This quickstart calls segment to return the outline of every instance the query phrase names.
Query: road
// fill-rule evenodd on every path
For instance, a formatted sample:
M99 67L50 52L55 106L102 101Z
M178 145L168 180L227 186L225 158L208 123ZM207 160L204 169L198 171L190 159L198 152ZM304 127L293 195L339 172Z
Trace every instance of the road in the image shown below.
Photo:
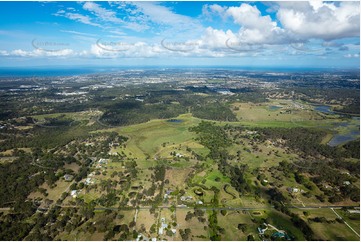
M188 210L192 209L211 210L217 210L238 211L244 211L263 210L273 208L275 208L273 206L257 207L204 207L206 206L200 207L201 206L193 207L188 207L179 205L175 207L177 208L175 209L183 209ZM116 207L96 207L95 210L131 210L135 209L144 210L148 210L152 208L151 206L145 206L141 207L124 207L120 208ZM304 206L306 207L287 206L288 208L309 209L340 209L346 207L344 206ZM159 206L157 208L169 209L173 206ZM64 207L76 207L74 206L61 206ZM350 207L354 208L356 206L350 206Z
M360 234L358 234L345 220L333 209L335 208L330 208L336 215L337 217L343 221L345 225L349 227L359 238L360 236Z
M267 209L274 208L273 206L257 207L198 207L200 206L194 207L190 207L184 206L178 205L180 206L176 206L176 209L183 209L187 210L194 209L211 210L215 210L240 211L244 211L263 210ZM148 210L152 208L151 206L144 206L142 207L124 207L120 208L116 207L95 207L95 210L100 210L98 211L107 210L132 210L136 209L141 210ZM341 209L345 207L349 208L353 208L356 206L307 206L303 207L291 206L286 206L287 208L308 209ZM70 206L53 204L56 206L64 208L75 208L79 206ZM13 208L7 207L3 207L5 208L0 208L0 211L8 211L12 209ZM159 206L155 208L158 208L169 209L173 206ZM49 209L43 208L44 209L41 209L45 211Z
M183 209L188 210L192 209L211 210L215 210L240 211L244 211L263 210L267 209L274 208L273 206L257 207L198 207L200 206L194 207L189 207L178 205L180 206L176 206L176 209ZM145 206L141 207L124 207L120 208L116 207L95 207L95 210L101 211L104 210L132 210L136 209L141 210L148 210L152 208L151 206ZM341 209L345 207L346 206L307 206L303 207L291 206L287 206L288 208L307 209ZM79 206L73 206L61 205L53 204L56 206L64 208L75 208ZM0 208L0 211L8 211L12 209L13 208L7 207L3 207L5 208ZM169 209L173 206L159 206L155 208L158 208ZM352 208L356 207L354 206L348 206L346 207ZM44 209L41 209L45 211L49 209L43 208Z

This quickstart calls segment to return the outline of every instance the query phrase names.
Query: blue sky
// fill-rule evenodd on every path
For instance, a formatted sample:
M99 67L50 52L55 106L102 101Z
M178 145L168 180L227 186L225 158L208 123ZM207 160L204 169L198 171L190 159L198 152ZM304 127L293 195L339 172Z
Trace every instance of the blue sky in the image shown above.
M295 68L299 67L360 68L360 2L331 2L314 1L310 2L0 2L0 66L50 66L65 65L78 66L82 65L117 66L152 65L189 65L193 66L210 65L223 66L288 67Z

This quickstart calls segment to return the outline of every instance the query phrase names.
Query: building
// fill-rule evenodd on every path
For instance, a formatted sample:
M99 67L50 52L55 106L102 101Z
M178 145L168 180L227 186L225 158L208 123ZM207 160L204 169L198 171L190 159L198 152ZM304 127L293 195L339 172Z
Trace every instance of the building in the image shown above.
M108 163L108 159L104 159L102 158L97 162L100 164L107 164Z
M165 222L165 218L161 218L161 226L159 228L159 235L163 235L164 231L168 226L167 222L166 224Z
M180 158L184 156L185 155L183 155L180 153L176 153L176 157L179 157Z
M298 193L299 191L299 189L297 188L293 188L289 187L291 188L287 188L287 191L291 193Z
M72 180L74 176L69 174L66 174L62 177L64 177L65 181L72 181Z
M191 196L182 196L180 197L181 201L189 201L193 199L193 197Z
M93 178L86 178L85 183L85 185L89 185L94 183L95 182L91 179Z
M70 195L74 198L78 197L77 196L77 190L72 190Z

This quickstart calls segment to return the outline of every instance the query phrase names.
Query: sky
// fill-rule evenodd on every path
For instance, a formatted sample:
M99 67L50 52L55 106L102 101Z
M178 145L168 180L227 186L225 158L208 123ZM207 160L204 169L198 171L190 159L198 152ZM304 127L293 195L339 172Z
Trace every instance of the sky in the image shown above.
M283 67L296 68L300 67L329 68L360 68L360 1L325 2L313 0L309 2L304 1L284 2L193 2L74 2L0 2L0 67L53 66L237 66L260 67Z

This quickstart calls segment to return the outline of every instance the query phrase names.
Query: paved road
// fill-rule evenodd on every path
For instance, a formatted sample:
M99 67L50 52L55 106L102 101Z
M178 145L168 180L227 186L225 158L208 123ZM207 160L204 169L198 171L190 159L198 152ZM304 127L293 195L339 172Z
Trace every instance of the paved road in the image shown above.
M244 211L263 210L267 209L274 208L274 206L256 207L199 207L201 206L194 207L190 207L179 205L175 207L177 208L175 209L185 209L187 210L192 209L213 210L217 210L238 211ZM299 207L295 206L285 206L289 208L306 209L340 209L345 207L350 208L355 208L355 206L307 206L303 207L303 206ZM122 208L116 207L95 207L95 210L132 210L136 209L143 210L148 210L152 208L151 206L144 206L139 208L135 207L120 207ZM53 205L64 208L75 208L79 206L71 206L67 205L63 206L64 205L53 204ZM8 211L12 209L11 207L2 207L4 208L0 208L0 211ZM171 206L159 206L155 208L160 208L167 209L174 208ZM40 208L40 210L44 210L45 211L49 209L45 208Z
M273 208L275 207L273 206L257 207L197 207L188 207L179 205L175 207L177 208L175 209L185 209L187 210L192 209L213 210L217 210L238 211L244 211L263 210ZM332 206L307 206L303 207L303 206L299 207L295 206L287 206L288 208L307 209L340 209L346 207L350 208L354 208L356 206L334 206L330 205ZM124 207L120 208L114 207L96 207L95 210L131 210L135 209L144 210L148 210L152 208L151 206L144 206L139 208L135 207ZM173 207L171 206L159 206L155 208L160 208L169 209ZM74 206L61 206L64 207L76 207Z
M274 208L273 206L257 207L190 207L178 205L175 209L184 209L188 210L192 209L213 210L217 210L238 211L244 211L263 210L267 209ZM307 206L303 207L303 206L299 207L295 206L285 206L289 208L306 209L331 209L336 213L333 209L341 209L345 207L350 208L355 208L355 206L335 206L329 205L331 206ZM144 206L139 208L135 207L120 207L122 208L114 207L96 207L95 210L132 210L136 209L143 210L148 210L152 208L151 206ZM62 206L55 204L53 205L58 206L59 206L63 208L75 208L79 206ZM8 211L12 209L11 207L3 207L5 208L0 208L0 211ZM167 209L174 208L171 206L159 206L155 208L160 208ZM40 209L45 211L49 209L45 208Z

